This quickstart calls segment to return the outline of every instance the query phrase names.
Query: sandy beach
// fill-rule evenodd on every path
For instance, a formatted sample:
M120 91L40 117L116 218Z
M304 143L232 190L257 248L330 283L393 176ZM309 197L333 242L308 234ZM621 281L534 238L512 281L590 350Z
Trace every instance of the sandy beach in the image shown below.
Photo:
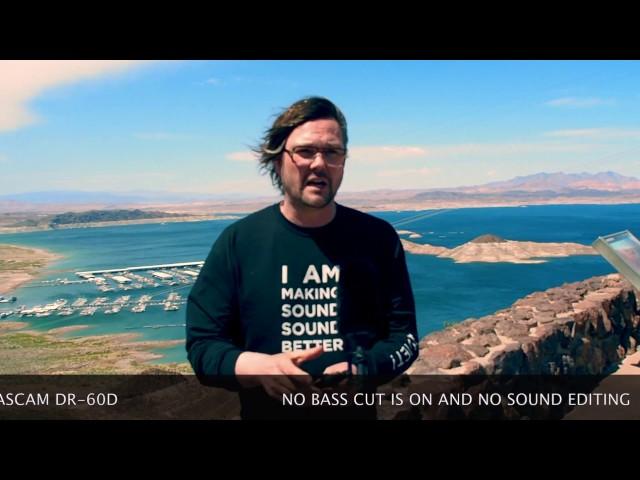
M61 258L62 256L46 250L29 247L30 248L12 245L0 244L0 295L8 295L19 287L31 281L38 276L45 267L52 262Z

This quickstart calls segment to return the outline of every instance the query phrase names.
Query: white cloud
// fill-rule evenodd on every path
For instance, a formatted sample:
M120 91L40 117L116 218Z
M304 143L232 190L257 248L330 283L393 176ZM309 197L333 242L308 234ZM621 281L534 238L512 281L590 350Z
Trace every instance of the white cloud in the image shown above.
M226 159L239 162L255 162L258 158L257 154L251 151L240 151L236 152L232 152L224 156Z
M88 61L82 60L64 61L48 60L44 61L34 60L1 60L0 65L0 132L18 129L32 124L38 120L37 115L28 109L28 103L47 89L53 88L107 75L120 73L149 62L127 61Z
M221 79L212 77L212 78L207 79L204 83L207 85L211 85L218 86L222 85L222 81Z
M546 142L536 143L470 144L423 146L357 146L349 149L349 162L361 164L392 162L398 163L403 161L418 160L429 158L434 158L481 155L491 155L496 156L530 153L577 152L588 150L589 146L582 144L566 144ZM225 156L228 160L243 162L256 161L257 155L250 151L238 151L230 153Z
M430 176L439 173L441 169L437 168L430 168L425 167L421 168L404 169L394 170L385 170L377 172L376 176L381 177L395 177L418 176Z
M573 144L549 142L533 142L529 143L464 144L439 146L428 148L430 156L446 157L461 156L477 156L481 155L488 156L506 156L522 154L530 154L566 152L575 152L588 151L590 146L582 144Z
M569 129L552 131L545 133L545 136L567 138L580 138L603 139L628 138L640 138L640 129L610 128L592 128L588 129Z
M356 163L381 163L387 161L393 161L397 163L404 160L428 159L433 160L452 157L467 157L490 156L494 157L530 154L538 154L572 152L584 152L589 150L593 145L552 142L533 142L529 143L508 143L443 145L400 147L354 147L350 152L350 159Z
M486 172L486 176L490 178L493 178L497 176L498 172L495 170L490 170Z
M608 99L603 99L595 97L562 97L545 102L545 105L552 107L556 107L563 108L561 107L576 108L587 108L601 106L607 106L615 104L614 100Z
M410 158L419 158L427 155L425 148L417 146L357 146L349 149L349 159L355 162L373 163Z

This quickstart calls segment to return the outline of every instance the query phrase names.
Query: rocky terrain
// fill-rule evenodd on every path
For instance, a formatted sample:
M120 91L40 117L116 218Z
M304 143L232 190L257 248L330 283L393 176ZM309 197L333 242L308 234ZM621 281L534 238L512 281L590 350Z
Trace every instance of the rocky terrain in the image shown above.
M479 391L490 389L494 391L518 391L513 384L524 385L530 388L533 381L542 381L559 389L573 386L585 390L596 387L601 380L616 369L626 357L637 359L635 363L625 365L623 378L635 378L631 386L636 385L640 367L636 353L640 337L640 313L635 292L629 283L616 274L612 274L537 292L515 302L511 307L478 319L472 318L421 338L419 357L403 378L395 381L388 391L420 391L420 380L433 389L435 376L441 379L440 391ZM487 416L491 418L520 418L532 413L526 409L504 409L502 405L491 411L474 409L441 410L416 407L402 410L387 407L382 409L382 416L388 418L439 418ZM626 409L626 418L640 418L640 412L637 407L632 410ZM557 411L549 418L561 418L567 411ZM477 383L465 379L480 378Z

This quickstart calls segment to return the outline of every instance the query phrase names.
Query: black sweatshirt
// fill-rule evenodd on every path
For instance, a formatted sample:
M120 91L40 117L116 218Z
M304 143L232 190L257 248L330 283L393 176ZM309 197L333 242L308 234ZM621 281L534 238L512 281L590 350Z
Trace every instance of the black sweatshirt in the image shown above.
M288 221L275 204L234 223L225 229L215 243L188 298L186 328L188 357L195 372L204 382L233 389L240 389L234 374L236 360L244 350L272 354L322 345L326 353L317 359L302 364L301 369L318 376L327 366L346 360L353 344L351 333L367 332L366 355L370 374L391 378L403 372L416 359L418 352L415 307L402 245L393 227L383 220L337 204L336 216L328 225L317 228L302 228Z

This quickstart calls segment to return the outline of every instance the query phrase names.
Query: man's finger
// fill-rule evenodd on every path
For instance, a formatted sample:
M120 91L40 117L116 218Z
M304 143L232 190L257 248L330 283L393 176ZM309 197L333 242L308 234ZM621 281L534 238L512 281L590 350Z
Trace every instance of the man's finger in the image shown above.
M324 351L322 346L318 346L310 349L296 351L287 353L294 364L299 365L307 361L317 358L322 355Z
M331 365L325 369L323 373L328 375L331 374L335 374L339 373L346 372L349 370L349 366L348 362L342 362L335 364Z

